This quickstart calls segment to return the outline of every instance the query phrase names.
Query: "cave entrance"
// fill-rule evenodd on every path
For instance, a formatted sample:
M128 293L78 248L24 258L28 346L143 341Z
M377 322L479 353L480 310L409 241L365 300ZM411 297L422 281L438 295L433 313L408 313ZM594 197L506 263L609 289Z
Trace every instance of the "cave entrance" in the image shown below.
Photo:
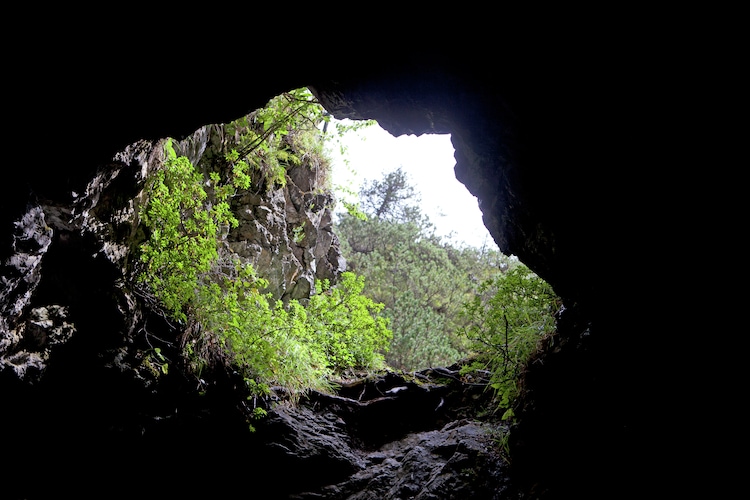
M345 134L341 139L341 144L345 149L344 153L338 148L331 148L334 182L348 189L338 194L350 202L357 201L353 195L366 183L380 180L388 173L400 168L406 173L408 182L414 187L420 209L434 225L437 235L457 246L467 245L477 248L489 248L497 250L497 246L483 222L477 199L456 178L454 170L455 162L453 145L449 134L404 135L395 137L375 123ZM352 120L334 120L334 122L347 126L352 124Z
M366 278L366 295L385 306L382 314L389 319L393 340L386 355L387 365L410 373L437 366L464 366L467 359L487 350L484 346L506 344L511 337L525 351L532 349L543 332L552 332L554 320L548 312L532 306L533 324L524 324L513 309L519 305L500 295L515 293L505 276L521 277L510 272L513 268L529 277L533 274L514 257L502 254L484 225L477 200L456 178L454 151L450 135L394 136L375 123L344 133L330 148L333 186L344 184L349 189L338 189L337 196L346 198L336 205L335 229L348 270ZM490 371L506 371L512 347L483 358L482 373ZM359 220L351 214L350 204L357 204L368 220ZM541 287L549 286L535 276L528 283ZM355 122L334 120L333 125L351 126ZM519 281L511 286L527 286Z

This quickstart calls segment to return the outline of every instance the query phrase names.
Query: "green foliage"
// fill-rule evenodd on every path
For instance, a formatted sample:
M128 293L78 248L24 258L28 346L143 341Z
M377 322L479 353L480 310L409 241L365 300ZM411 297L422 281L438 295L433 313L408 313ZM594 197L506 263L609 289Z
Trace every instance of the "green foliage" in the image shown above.
M338 372L350 368L365 367L373 369L383 367L383 357L381 353L387 351L392 334L388 327L388 319L379 315L385 305L376 302L362 294L365 287L365 278L350 272L345 272L339 285L332 289L327 279L316 284L316 294L311 297L307 311L309 315L314 337L321 343L326 357L331 368Z
M422 214L419 207L420 199L417 191L410 183L406 174L400 166L394 170L384 174L383 180L374 180L364 186L360 193L360 200L363 211L378 220L399 223L413 223L418 225L420 230L426 230L430 224Z
M409 371L435 366L451 364L469 353L465 336L459 334L462 320L459 316L460 304L472 297L478 280L497 272L497 265L507 259L498 252L469 248L457 248L445 243L435 235L435 227L421 211L417 192L409 183L406 174L399 168L364 186L360 194L364 217L352 212L340 213L336 228L349 269L365 277L368 284L367 295L386 305L383 314L389 318L394 339L385 359L391 367Z
M330 115L325 114L324 132L323 137L326 151L338 150L339 156L352 178L357 177L357 172L352 166L347 156L348 150L347 142L351 140L352 135L356 135L359 131L378 124L375 120L332 120ZM357 201L359 194L359 187L353 187L353 182L350 178L344 183L337 183L332 188L336 194L338 201L350 215L360 218L367 217L360 208ZM364 141L366 137L359 137Z
M293 228L293 241L298 244L300 244L303 242L305 235L304 231L304 227L305 226L301 225Z
M308 389L330 390L328 379L347 368L374 369L382 366L382 355L378 352L387 348L391 333L384 318L377 316L382 307L361 294L365 280L350 273L344 275L342 284L331 288L327 282L316 282L316 294L311 297L306 308L294 299L286 305L259 291L266 283L254 276L251 265L238 265L233 276L215 276L222 280L198 288L193 311L194 317L207 330L215 333L234 364L244 370L248 387L262 394L269 385L279 385L289 390L293 397Z
M342 241L342 249L351 269L367 278L369 297L385 304L384 315L389 318L394 339L385 359L390 366L410 371L430 366L450 364L462 358L472 358L472 362L463 369L465 373L475 370L491 373L490 383L498 405L505 413L503 418L512 418L511 404L517 393L517 384L521 371L542 337L554 330L554 315L558 306L557 298L548 284L515 259L487 249L457 248L435 236L434 227L420 209L418 195L400 168L367 185L360 191L361 205L367 217L358 217L351 213L340 213L336 229Z
M293 299L286 304L263 292L268 284L251 265L218 250L226 228L238 226L231 208L232 199L243 191L267 189L286 184L290 170L304 165L315 170L319 190L327 187L326 161L318 127L329 119L307 89L294 90L271 100L264 108L228 125L222 142L228 147L216 160L195 168L186 157L178 156L169 140L164 146L165 162L147 181L140 213L147 239L141 247L139 281L148 286L156 301L190 333L183 352L195 374L218 360L241 372L252 400L269 393L271 386L282 386L294 397L309 389L328 390L331 377L351 369L377 369L386 365L411 371L429 366L445 365L472 354L476 360L463 371L489 370L499 407L506 410L505 418L512 418L511 404L517 393L517 378L540 338L553 330L557 299L549 286L517 261L487 249L456 248L440 239L428 217L421 213L418 195L400 168L365 186L360 192L360 204L346 202L335 229L350 267L337 285L319 281L305 306ZM144 354L143 366L157 376L171 374L170 364L157 347ZM302 225L290 229L290 237L299 245L306 236ZM252 419L263 417L263 409L253 405Z
M166 357L161 352L160 348L156 347L146 352L144 356L141 364L151 372L153 376L157 377L168 374L169 363Z
M496 393L498 406L506 411L505 418L512 418L511 404L517 393L517 381L523 367L542 336L554 331L554 314L557 306L556 297L549 286L516 260L486 249L456 248L435 237L432 224L422 215L413 192L405 181L399 170L385 176L382 181L371 183L362 190L363 205L368 217L364 220L341 213L338 229L349 266L367 278L369 285L368 294L386 305L385 313L395 336L386 361L392 366L406 370L451 363L469 355L475 360L463 371L482 369L491 373L491 387Z
M141 221L149 230L149 238L141 247L141 260L146 266L139 278L143 282L148 282L155 295L169 312L178 319L186 320L183 308L193 297L200 274L207 272L218 256L216 238L219 226L223 224L237 225L225 202L218 203L209 208L205 204L207 195L202 186L202 177L186 157L178 157L169 139L164 146L166 158L163 168L156 171L149 181L146 190L147 203L140 213Z
M518 380L524 366L542 338L554 331L555 325L554 315L559 307L559 301L550 286L526 267L519 263L500 275L482 282L474 299L464 304L462 314L469 322L464 331L478 357L471 365L464 368L464 373L478 369L491 371L491 387L496 393L498 406L505 411L503 419L513 418L511 405L518 392Z
M263 280L257 280L249 270L250 265L238 266L236 275L221 276L221 282L213 282L199 288L193 310L194 317L207 330L216 334L233 364L243 369L246 377L254 382L247 385L262 392L268 385L280 385L295 394L310 388L326 390L327 361L319 344L311 334L305 310L296 301L292 301L287 308L281 301L274 301L271 295L261 293L259 286L265 284Z
M262 108L227 125L226 132L231 139L233 146L225 156L225 160L236 177L243 180L245 190L249 186L253 172L260 172L259 184L264 184L268 190L276 186L284 186L287 181L287 170L292 167L306 164L324 177L326 176L327 162L323 149L323 144L318 126L329 119L324 109L306 88L299 88L284 93L272 99ZM321 185L325 185L325 179L318 179Z
M222 226L238 226L229 202L239 192L258 184L254 179L261 168L266 183L281 183L283 177L275 168L313 159L304 148L308 137L293 127L319 116L301 111L313 105L296 99L304 92L292 92L272 102L271 110L261 110L252 117L263 131L262 142L244 129L235 136L242 150L231 149L220 167L199 172L185 156L178 157L170 139L164 144L165 162L147 181L140 215L148 239L141 245L139 282L146 285L165 311L192 332L185 343L184 352L190 368L197 374L217 359L238 369L244 376L251 398L267 394L270 386L282 386L294 397L308 389L329 390L328 379L339 371L349 368L368 369L380 367L391 336L386 319L379 315L383 306L362 295L364 278L346 273L340 285L332 286L327 282L316 283L316 292L306 308L294 299L286 304L263 292L269 283L257 275L252 265L219 252ZM168 365L155 349L146 359L152 369L166 374ZM293 120L281 105L282 100L295 105ZM293 237L299 243L304 237L304 226L297 226Z
M343 201L342 204L346 210L347 214L353 217L362 221L367 220L367 215L362 211L358 205L350 202Z

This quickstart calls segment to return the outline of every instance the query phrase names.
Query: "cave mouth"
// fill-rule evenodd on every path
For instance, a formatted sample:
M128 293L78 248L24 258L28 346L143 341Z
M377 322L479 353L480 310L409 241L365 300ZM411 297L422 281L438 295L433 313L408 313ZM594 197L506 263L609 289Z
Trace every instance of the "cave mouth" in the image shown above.
M331 156L333 184L346 203L337 203L334 219L348 270L364 275L368 287L363 291L385 307L382 313L390 322L394 337L389 350L385 355L388 367L407 372L415 372L437 366L465 367L480 356L486 364L480 370L489 367L501 354L487 350L490 328L482 329L477 325L479 318L487 319L493 306L489 298L491 290L499 294L501 277L511 269L522 265L516 256L501 253L484 224L478 201L455 176L455 151L450 134L406 134L395 136L374 121L334 120L324 125L325 129L346 130L343 134L323 136ZM389 242L378 241L378 232L398 219L400 224L412 223L419 228L408 242L391 233ZM554 332L554 312L550 311L545 320L535 319L540 333L533 343L537 343ZM372 224L355 224L346 207L358 203ZM389 204L389 200L396 200L393 205L413 207L412 218L397 219L395 208L380 209ZM390 263L389 276L382 276L377 258ZM370 238L378 243L365 249L361 245ZM482 301L482 308L470 306L471 300ZM511 327L519 330L528 326L519 324ZM482 338L484 345L477 344L477 338ZM433 274L438 267L440 276ZM403 280L393 276L406 276Z
M394 136L375 122L364 128L344 134L339 141L341 147L329 147L329 153L332 159L334 183L341 188L337 194L343 200L353 203L359 201L355 195L365 183L380 180L391 171L401 168L407 176L409 184L415 188L414 200L435 227L437 234L456 246L468 245L477 248L498 248L484 224L477 199L455 176L455 154L450 134L431 134ZM334 125L351 126L352 120L334 120Z

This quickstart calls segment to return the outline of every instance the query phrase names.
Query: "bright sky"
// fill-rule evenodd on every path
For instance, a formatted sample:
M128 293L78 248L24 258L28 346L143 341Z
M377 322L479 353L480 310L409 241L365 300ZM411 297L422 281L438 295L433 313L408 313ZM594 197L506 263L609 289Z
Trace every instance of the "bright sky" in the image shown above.
M334 160L333 183L339 185L349 185L356 192L366 180L381 179L385 173L390 172L401 166L411 183L420 194L422 212L428 216L440 235L459 245L464 244L480 248L485 245L497 250L493 239L483 224L477 200L455 177L454 168L455 164L454 151L449 135L393 136L377 125L373 125L356 132L350 132L343 138L347 149L346 157L349 162L348 167L337 151L331 151Z

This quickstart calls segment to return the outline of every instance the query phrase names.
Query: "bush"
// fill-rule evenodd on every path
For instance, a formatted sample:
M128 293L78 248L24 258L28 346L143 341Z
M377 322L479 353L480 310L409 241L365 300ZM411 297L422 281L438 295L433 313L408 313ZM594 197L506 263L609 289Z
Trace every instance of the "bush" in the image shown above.
M218 357L242 370L252 392L264 393L270 385L282 386L294 395L311 388L328 390L328 377L347 368L373 368L382 366L382 351L387 347L391 335L385 319L379 316L383 306L363 296L364 278L345 272L340 287L331 287L327 281L318 283L307 310L295 300L286 305L261 291L267 286L267 281L257 276L252 266L237 259L233 262L218 262L219 228L224 224L237 225L224 199L207 200L203 178L185 157L177 157L170 142L165 143L165 165L153 174L146 188L146 203L139 214L149 237L141 247L142 270L138 280L149 286L153 295L170 315L184 324L201 325L190 330L200 333L185 344L190 364L197 371L207 364L210 352L204 347L216 339L222 352ZM214 186L220 185L214 172L209 176Z
M382 368L384 364L382 352L387 351L392 335L386 318L379 315L384 306L361 294L365 286L364 276L358 276L351 272L344 272L339 286L330 288L328 280L316 283L316 295L311 297L307 310L313 334L322 347L331 369L339 372L349 368L358 368L375 369Z
M166 158L163 168L153 174L146 188L147 203L140 213L141 222L148 228L149 239L141 246L141 260L146 267L139 277L140 282L147 282L156 296L173 316L181 320L187 319L182 308L193 298L200 274L207 272L218 257L217 246L217 231L221 224L237 225L237 221L229 214L227 202L219 202L210 209L205 208L206 193L202 186L203 178L186 157L178 157L169 139L164 146Z
M489 371L491 387L495 391L499 407L505 411L503 419L512 418L513 414L510 408L518 390L517 385L521 371L543 337L553 332L555 327L555 314L559 307L559 300L549 285L525 266L519 263L500 275L482 282L476 296L464 305L462 315L469 321L464 331L477 355L477 360L463 368L464 373L479 370Z

